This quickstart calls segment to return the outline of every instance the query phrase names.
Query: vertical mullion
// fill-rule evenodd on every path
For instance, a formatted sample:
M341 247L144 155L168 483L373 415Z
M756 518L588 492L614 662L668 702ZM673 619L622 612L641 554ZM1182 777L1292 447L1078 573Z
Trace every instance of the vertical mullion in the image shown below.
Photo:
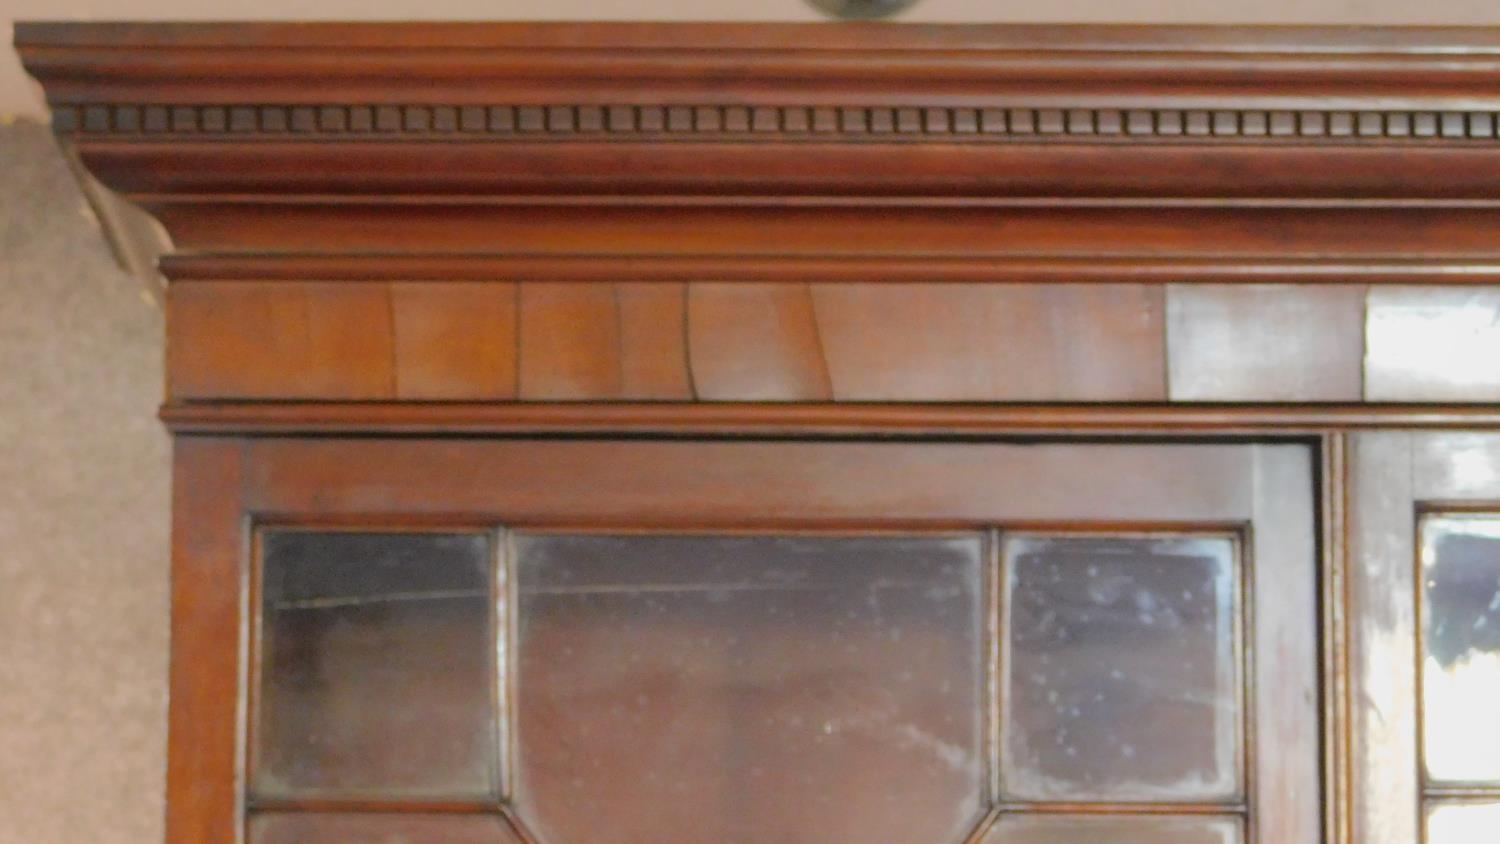
M983 702L986 710L983 750L986 773L986 812L974 830L965 840L964 844L983 844L1002 814L1001 799L1000 769L1003 667L1001 652L1005 638L1005 629L1002 617L1005 573L1002 547L1003 533L1000 527L992 526L984 530L984 549L982 571L985 673Z
M1351 740L1351 696L1349 642L1351 624L1348 545L1350 480L1348 455L1349 437L1342 431L1328 431L1321 438L1320 491L1322 495L1321 565L1323 658L1324 770L1328 796L1324 832L1330 844L1353 844L1350 812L1352 807Z
M1003 651L1007 639L1003 615L1005 610L1006 580L1002 549L1003 534L999 528L993 527L986 531L985 571L987 575L985 607L987 669L986 678L988 711L986 745L987 778L990 806L1001 803L1000 761L1002 720L1004 716L1004 678L1005 658Z
M1417 749L1415 587L1415 508L1412 436L1404 431L1353 434L1350 469L1352 498L1349 555L1350 628L1351 774L1350 835L1358 844L1411 844L1422 839Z
M494 731L491 764L494 792L499 803L504 804L509 798L513 770L510 761L512 731L509 727L510 702L514 699L510 692L512 663L510 654L513 637L511 630L513 607L510 562L509 532L502 526L496 526L489 533L489 554L491 593L491 613L490 628L494 662L491 687L492 699L492 727Z

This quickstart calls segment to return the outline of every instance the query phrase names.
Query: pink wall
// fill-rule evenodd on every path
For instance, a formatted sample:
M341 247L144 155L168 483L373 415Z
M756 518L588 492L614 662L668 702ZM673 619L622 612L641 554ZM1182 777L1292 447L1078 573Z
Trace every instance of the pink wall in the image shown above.
M622 19L673 20L813 21L821 18L801 0L636 0L630 3L593 0L260 0L6 0L0 13L0 37L9 43L8 26L15 19L329 19L333 20L390 19ZM929 22L1122 22L1145 23L1292 23L1500 25L1500 3L1490 0L1254 0L1076 0L1041 4L1016 0L922 0L902 20ZM39 98L22 75L10 50L0 50L0 115L16 112L40 117Z

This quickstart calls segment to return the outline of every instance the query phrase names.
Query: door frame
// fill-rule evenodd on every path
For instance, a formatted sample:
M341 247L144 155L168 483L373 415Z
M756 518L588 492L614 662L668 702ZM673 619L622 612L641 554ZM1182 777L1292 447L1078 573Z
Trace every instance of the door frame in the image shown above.
M1246 642L1249 654L1283 654L1305 646L1308 661L1300 687L1281 671L1251 670L1246 674L1248 842L1321 840L1337 812L1321 809L1337 773L1330 768L1337 728L1318 707L1331 680L1328 614L1317 609L1336 579L1325 535L1327 495L1319 496L1329 445L1303 437L1244 439L1039 438L1030 434L1021 438L531 438L178 437L175 535L169 841L242 840L245 815L245 736L253 532L257 524L485 524L630 526L655 528L976 528L1123 530L1226 527L1241 531L1255 584L1242 599L1253 625ZM1284 575L1299 564L1276 561L1305 560L1321 572L1299 591ZM1052 478L1069 494L1048 494L1038 478ZM1304 747L1301 754L1258 753L1258 749ZM1285 530L1250 529L1256 521L1292 526ZM1303 718L1281 717L1301 707Z

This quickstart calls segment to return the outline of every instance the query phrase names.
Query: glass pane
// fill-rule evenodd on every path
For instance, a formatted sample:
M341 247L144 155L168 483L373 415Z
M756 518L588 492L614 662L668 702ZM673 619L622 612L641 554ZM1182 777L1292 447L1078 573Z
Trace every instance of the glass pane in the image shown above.
M1049 816L1004 816L986 836L982 844L1236 844L1241 840L1240 823L1237 818L1190 818L1107 816L1085 817Z
M984 678L981 537L519 536L517 542L519 603L516 806L546 844L763 844L852 844L961 841L982 814Z
M1424 645L1423 676L1426 766L1432 780L1451 782L1500 782L1500 516L1454 516L1432 516L1423 520L1422 559L1424 574Z
M481 534L391 533L331 533L280 531L263 533L261 659L254 792L261 797L349 796L398 798L483 796L496 792L492 771L498 751L493 712L496 645L492 641L492 604L489 541Z
M1435 804L1428 809L1426 844L1492 844L1500 839L1500 803L1454 804Z
M1002 786L1007 796L1025 800L1207 800L1235 798L1240 790L1238 747L1240 710L1235 544L1229 537L1168 538L1008 537L1005 547L1008 604L1003 727Z
M249 826L249 844L437 844L521 844L501 818L482 816L446 816L392 813L359 815L355 814L285 813L252 816Z

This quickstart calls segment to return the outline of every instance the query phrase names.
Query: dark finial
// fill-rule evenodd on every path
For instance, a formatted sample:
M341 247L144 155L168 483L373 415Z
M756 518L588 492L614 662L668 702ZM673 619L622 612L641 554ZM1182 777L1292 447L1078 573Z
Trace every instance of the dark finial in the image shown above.
M917 0L806 0L810 5L831 17L848 20L863 20L885 18L899 13L914 5Z

